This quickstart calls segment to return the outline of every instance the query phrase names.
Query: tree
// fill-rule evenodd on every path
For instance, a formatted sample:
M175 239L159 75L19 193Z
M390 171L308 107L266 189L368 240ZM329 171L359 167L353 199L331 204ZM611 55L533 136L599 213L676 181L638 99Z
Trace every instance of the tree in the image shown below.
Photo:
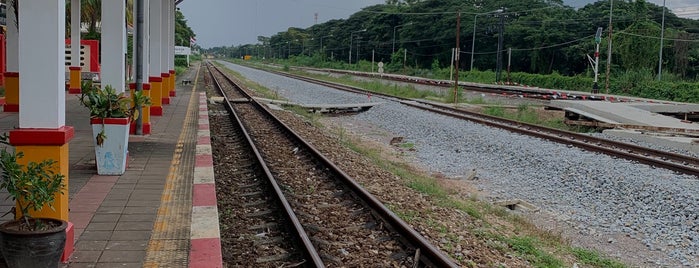
M187 24L187 22L183 14L178 10L175 13L175 45L180 46L189 46L190 39L196 36L191 28Z

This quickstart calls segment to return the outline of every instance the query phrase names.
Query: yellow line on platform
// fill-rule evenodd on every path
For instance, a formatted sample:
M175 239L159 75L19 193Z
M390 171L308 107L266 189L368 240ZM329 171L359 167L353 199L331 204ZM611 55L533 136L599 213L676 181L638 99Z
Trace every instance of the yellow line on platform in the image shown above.
M174 202L172 194L175 193L176 185L179 179L178 174L184 151L184 145L187 138L187 133L192 130L191 122L193 113L198 116L198 109L199 97L196 93L196 82L198 78L201 65L199 65L189 101L182 131L179 135L171 164L163 192L161 195L160 207L158 209L153 231L146 250L146 256L144 262L143 267L165 267L169 266L168 261L174 261L166 256L175 253L171 250L163 251L162 240L168 233L178 232L176 230L183 227L189 230L190 226L175 226L179 224L172 224L168 221L181 215L173 215L178 213L177 208L173 209L172 206L177 206L179 202ZM187 240L186 252L178 252L175 254L185 254L185 256L178 256L178 259L182 259L187 260L189 252L189 232L186 232L187 236L173 238L180 240ZM191 199L188 207L191 211ZM188 219L186 222L190 224Z

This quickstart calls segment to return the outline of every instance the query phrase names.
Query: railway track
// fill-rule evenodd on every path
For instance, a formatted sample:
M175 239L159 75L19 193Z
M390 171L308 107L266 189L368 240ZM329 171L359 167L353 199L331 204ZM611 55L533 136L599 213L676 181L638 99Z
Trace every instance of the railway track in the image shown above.
M567 131L550 128L472 112L452 106L419 100L408 99L375 92L369 93L397 101L405 105L420 109L495 127L522 134L537 137L548 140L581 148L587 150L601 153L675 171L681 173L695 176L699 179L699 159L684 155L649 148L627 143L615 141ZM341 90L362 94L368 94L367 90L349 86L291 74L283 72L263 70L280 75Z
M289 237L296 238L294 245L303 249L287 249L286 252L303 252L294 256L303 256L304 266L344 266L445 267L455 267L454 262L391 212L385 206L290 129L265 108L255 101L230 79L213 67L208 66L214 77L214 84L224 97L226 108L236 120L256 157L269 182L275 190L278 208L283 208L284 216L293 226ZM269 210L265 207L259 210Z
M224 261L231 267L239 266L244 267L264 266L269 267L292 267L307 263L314 258L308 250L297 250L304 248L303 241L309 241L308 237L302 237L303 232L296 232L288 226L301 226L292 215L284 214L284 206L289 204L279 192L279 187L270 176L269 170L260 160L260 154L249 144L249 136L235 120L235 115L229 111L230 107L222 104L211 104L209 111L212 128L217 135L212 135L212 145L215 164L216 185L217 199L221 208L226 208L220 213L222 242ZM208 81L214 80L208 69L205 69ZM267 194L272 192L276 195Z
M496 94L506 96L520 96L526 98L544 100L558 99L579 100L588 100L593 101L606 100L605 96L590 94L571 94L563 93L553 90L529 88L516 85L490 85L484 84L474 85L470 83L463 82L459 82L459 86L463 89L473 91ZM298 69L314 71L335 73L340 74L366 77L373 78L378 78L400 82L440 87L453 89L454 85L453 81L440 80L389 74L380 75L373 73L362 72L331 69L320 69L308 67L294 67Z

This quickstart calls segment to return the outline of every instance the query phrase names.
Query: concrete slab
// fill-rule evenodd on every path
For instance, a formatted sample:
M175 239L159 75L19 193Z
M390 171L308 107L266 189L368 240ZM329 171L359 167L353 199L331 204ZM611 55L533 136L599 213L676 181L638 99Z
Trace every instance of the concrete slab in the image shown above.
M256 96L255 100L265 103L269 105L284 106L296 106L301 107L308 110L312 112L327 113L350 112L359 112L368 110L374 106L382 104L383 102L352 103L332 104L306 104L296 103L284 100L278 100L262 98L257 98Z
M661 145L662 146L684 150L699 154L699 137L695 138L678 136L659 133L648 132L646 131L630 130L610 129L603 131L603 133L620 137L628 138Z
M688 122L672 117L653 112L639 108L640 107L648 108L651 107L656 110L660 109L661 105L668 106L664 109L669 110L677 104L659 104L653 105L622 102L594 101L555 100L550 102L549 106L571 111L580 111L580 115L589 115L586 117L597 117L612 121L623 125L627 128L633 128L633 125L653 127L669 131L695 133L699 133L699 124ZM684 105L675 107L677 109L693 109L694 105Z

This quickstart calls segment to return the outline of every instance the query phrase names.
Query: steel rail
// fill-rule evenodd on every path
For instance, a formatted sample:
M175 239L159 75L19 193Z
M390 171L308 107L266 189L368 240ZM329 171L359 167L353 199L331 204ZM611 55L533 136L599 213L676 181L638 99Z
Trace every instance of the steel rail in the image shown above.
M235 121L240 128L256 158L264 172L275 193L275 197L285 210L284 214L293 227L298 240L301 241L302 247L302 251L310 263L307 264L316 267L325 267L325 266L316 249L313 245L307 233L300 222L273 176L270 170L242 122L240 118L233 108L232 104L228 101L228 97L223 90L220 83L216 77L212 75L214 83L220 94L224 97L226 108L230 114L231 120ZM248 93L241 90L242 93L247 96L249 100L253 100ZM219 69L214 66L214 69L222 74ZM211 65L209 65L209 70L211 70ZM224 74L226 78L228 77Z
M327 167L338 176L347 187L351 189L358 198L372 209L372 211L408 242L410 246L419 249L420 260L427 265L437 267L458 267L451 259L440 250L434 246L421 235L391 211L380 201L362 187L353 179L308 142L304 140L301 136L275 116L271 111L254 99L250 101L258 108L262 110L280 126L291 135L290 136L305 147ZM227 76L224 75L229 82L240 88L240 86Z
M391 95L369 91L359 88L281 72L265 70L272 73L355 93L364 94L368 93L396 100L405 105L449 116L499 128L526 135L538 137L560 143L572 145L583 149L606 154L654 166L668 169L678 172L699 177L699 159L692 157L675 153L663 151L627 143L546 127L468 111L446 105L442 105L424 101L409 99Z

